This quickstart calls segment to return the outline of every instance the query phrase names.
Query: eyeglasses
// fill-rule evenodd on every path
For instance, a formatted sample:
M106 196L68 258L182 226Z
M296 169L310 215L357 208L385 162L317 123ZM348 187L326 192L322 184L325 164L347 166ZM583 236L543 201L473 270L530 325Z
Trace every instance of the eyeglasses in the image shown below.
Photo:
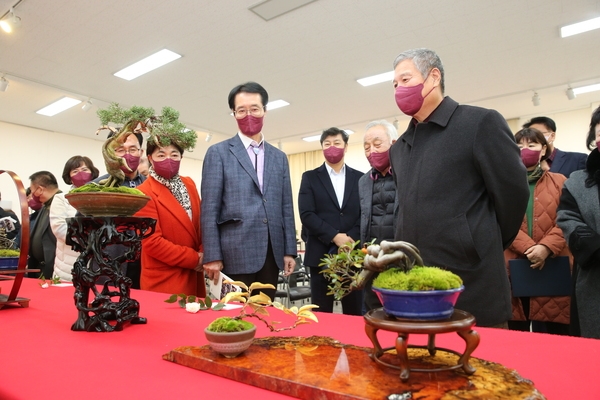
M240 119L244 118L245 117L249 114L253 116L257 117L262 115L264 111L264 108L258 107L251 107L250 109L246 109L242 108L235 110L234 113L235 118Z
M127 153L131 155L137 155L140 151L141 149L139 148L131 147L127 149L124 147L120 147L115 150L115 154L119 156L122 156L126 154Z

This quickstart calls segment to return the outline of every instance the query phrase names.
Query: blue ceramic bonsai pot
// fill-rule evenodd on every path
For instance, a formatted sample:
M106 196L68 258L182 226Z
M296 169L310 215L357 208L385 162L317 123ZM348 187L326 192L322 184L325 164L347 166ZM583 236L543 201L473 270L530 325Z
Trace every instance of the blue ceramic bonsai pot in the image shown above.
M464 285L459 288L447 290L417 291L405 291L385 289L374 287L372 289L377 295L383 305L384 310L386 314L402 319L421 320L443 320L449 318L452 314L457 300L460 293L464 290Z
M19 259L18 255L17 257L6 257L0 258L0 270L13 270L17 269L19 260Z

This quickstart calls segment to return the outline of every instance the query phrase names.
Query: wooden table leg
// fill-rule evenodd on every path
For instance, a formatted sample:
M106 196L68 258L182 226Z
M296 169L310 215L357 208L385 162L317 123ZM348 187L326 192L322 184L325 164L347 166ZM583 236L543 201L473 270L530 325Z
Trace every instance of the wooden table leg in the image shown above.
M368 336L372 343L374 347L374 356L378 358L379 357L383 354L383 350L379 342L376 334L379 329L374 327L374 326L367 324L365 326L365 331L367 336Z
M410 374L410 370L408 360L407 350L408 346L408 339L409 335L405 333L399 333L396 342L396 350L400 365L400 379L404 381L408 380Z
M458 335L465 340L466 346L465 350L463 354L460 358L458 362L462 363L463 369L469 375L474 373L477 370L469 364L470 355L477 347L480 341L480 336L476 331L472 330L466 331L457 331Z
M428 341L427 348L431 356L435 356L436 352L435 343L435 334L429 334L428 337Z

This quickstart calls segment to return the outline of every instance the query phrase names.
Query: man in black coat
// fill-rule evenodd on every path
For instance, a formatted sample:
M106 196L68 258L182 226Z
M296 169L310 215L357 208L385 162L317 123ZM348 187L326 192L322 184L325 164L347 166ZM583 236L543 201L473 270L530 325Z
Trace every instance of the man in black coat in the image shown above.
M533 128L539 130L546 138L550 155L547 159L542 162L542 167L546 170L562 174L568 178L573 171L585 169L586 166L587 154L576 152L568 152L562 151L555 147L554 144L556 133L556 125L553 119L543 116L533 118L528 122L523 125L523 128Z
M326 161L319 167L303 174L299 191L298 206L306 240L306 248L304 264L310 268L311 296L312 303L318 305L320 312L332 312L334 299L331 295L326 295L328 282L318 267L325 255L337 253L339 247L360 239L360 207L358 191L358 180L364 174L345 165L344 158L348 145L348 134L337 128L331 128L324 131L320 139ZM362 290L353 292L342 299L343 314L362 315Z
M401 53L394 62L394 80L396 103L404 113L413 117L404 133L390 149L390 158L400 207L396 227L395 239L411 242L419 248L425 264L445 268L459 275L464 282L465 290L459 297L456 307L475 315L478 326L507 327L507 322L511 317L511 292L503 254L503 250L513 241L518 232L526 210L529 194L526 172L513 136L504 118L497 111L460 105L450 98L444 96L444 72L442 64L436 53L427 49L416 49Z

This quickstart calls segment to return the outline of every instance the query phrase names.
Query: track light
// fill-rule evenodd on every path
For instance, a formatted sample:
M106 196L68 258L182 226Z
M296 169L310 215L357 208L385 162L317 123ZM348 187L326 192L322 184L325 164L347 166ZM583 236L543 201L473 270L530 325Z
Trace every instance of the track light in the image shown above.
M7 17L0 21L0 28L6 32L6 33L10 33L15 29L21 26L21 18L17 16L14 12L14 10L11 6L10 12L9 10Z
M571 87L568 87L567 91L566 89L566 95L569 100L572 100L576 98L576 95Z
M540 98L536 91L534 94L532 98L532 102L534 106L539 106L540 104Z
M212 138L212 134L210 132L208 133L207 134L205 140L206 142L210 142Z
M7 90L9 83L9 81L3 76L4 77L0 78L0 91L3 92Z
M93 104L89 98L88 99L85 103L84 101L84 103L81 108L83 109L81 110L88 112L86 111L90 110Z

